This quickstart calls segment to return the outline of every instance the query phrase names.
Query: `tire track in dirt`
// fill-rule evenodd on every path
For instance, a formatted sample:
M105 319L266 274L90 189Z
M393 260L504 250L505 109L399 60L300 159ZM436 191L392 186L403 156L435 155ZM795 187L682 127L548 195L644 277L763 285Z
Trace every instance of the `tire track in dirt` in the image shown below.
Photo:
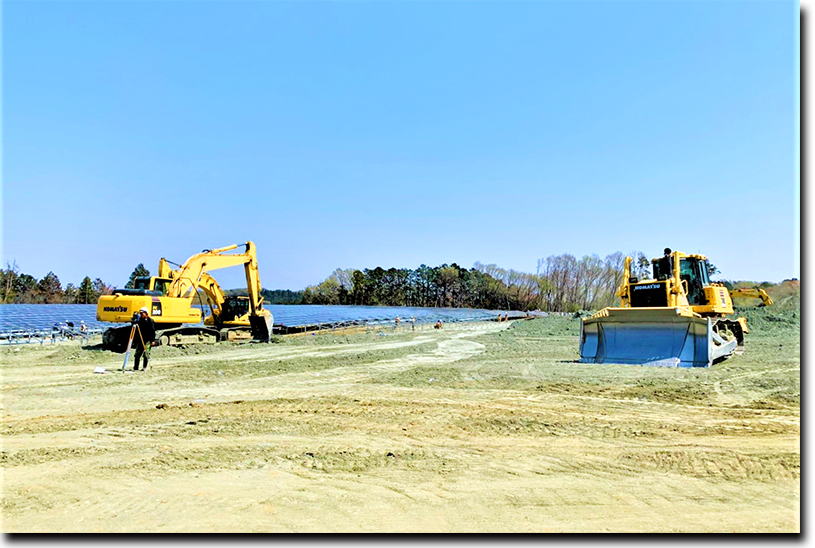
M374 344L348 344L313 347L290 348L292 347L279 348L269 345L257 350L236 350L233 355L225 356L217 356L218 361L240 361L261 359L261 361L294 359L304 357L327 357L335 355L354 354L420 345L433 340L432 336L419 336L408 341ZM173 365L177 364L212 360L215 356L208 354L176 357L161 360L162 365Z
M383 360L370 364L354 367L343 367L307 373L299 373L272 376L262 379L264 386L257 386L258 378L240 383L230 382L221 383L213 392L210 386L205 398L205 402L212 403L240 398L244 400L250 399L294 398L307 394L314 396L322 396L347 392L352 389L357 396L372 392L379 396L386 392L392 392L392 387L373 388L362 384L373 377L422 365L451 363L482 352L485 348L482 344L464 339L481 333L461 333L439 341L435 350L427 354L415 354L392 360ZM184 399L194 398L202 395L201 389L192 389L181 393ZM339 411L346 410L340 406Z
M84 409L104 410L111 411L164 403L194 400L213 402L225 399L252 399L293 396L319 389L330 392L340 392L377 374L402 367L410 367L424 360L424 354L416 354L402 360L386 360L356 367L341 367L314 372L281 374L238 381L227 381L188 388L179 388L177 384L163 385L159 376L133 382L116 380L101 390L94 388L94 394L89 397L81 390L77 390L75 396L54 396L49 392L63 387L60 381L57 386L29 387L21 382L15 389L3 391L4 395L15 394L13 399L5 398L4 420L23 420L42 414L41 408L52 414L72 413ZM506 327L498 323L484 326L469 326L442 332L420 335L407 341L331 345L327 347L292 349L264 345L262 349L239 349L237 355L224 357L234 360L266 359L273 360L311 356L328 357L347 353L356 354L384 349L403 348L438 341L437 349L427 356L430 361L454 361L477 351L483 351L482 344L466 348L466 343L456 343L459 339L496 331ZM212 355L203 354L160 361L157 371L181 363L214 359ZM75 384L95 382L88 378L88 365L74 367L75 372L64 377L76 379ZM15 405L17 398L30 395L32 390L42 390L42 399L26 398L27 406L23 408ZM109 372L115 374L120 366L117 362Z
M552 408L547 402L555 400L567 400L590 401L602 404L618 404L624 407L630 406L647 409L651 407L664 409L666 413L676 409L683 409L703 411L748 412L760 413L766 418L783 422L792 417L795 423L799 424L799 417L784 411L774 409L718 406L708 406L657 401L632 398L618 398L599 396L591 396L553 392L534 394L520 392L516 394L506 395L509 390L501 389L492 390L469 390L465 393L472 395L479 395L483 398L471 400L475 403L494 398L495 402L503 401L512 402L547 403L547 408ZM447 391L454 398L435 397L422 397L415 400L418 402L448 404L464 403L459 390L439 388L439 391ZM404 390L412 390L422 394L428 393L425 388L418 389L402 388Z
M651 406L662 407L668 409L693 409L707 411L713 410L726 411L733 411L760 412L763 414L771 415L782 414L783 418L789 417L789 414L783 411L761 408L754 408L740 407L736 408L725 406L716 406L710 405L706 406L669 402L662 402L650 400L643 400L635 398L615 398L599 396L588 396L572 394L551 394L512 396L507 396L502 399L516 399L539 400L555 398L567 399L590 400L607 403L632 404L636 406L650 407ZM774 418L783 419L779 416Z
M393 360L382 360L369 364L325 369L318 372L294 373L236 381L219 383L205 387L201 387L173 390L173 399L205 398L209 402L227 400L237 398L280 398L293 397L317 391L321 394L344 392L355 385L379 375L407 369L420 365L451 363L482 352L486 349L483 344L463 339L480 334L487 330L459 333L439 341L435 350L426 354L415 354ZM421 338L420 345L429 342L433 338ZM341 346L342 351L347 347Z
M800 371L800 366L791 368L782 368L770 369L756 372L746 373L739 375L735 375L727 379L715 381L713 387L717 394L722 397L725 401L738 402L739 399L725 393L720 386L722 382L734 383L738 379L758 377L774 373L780 373L792 371ZM782 389L771 389L769 390L752 390L751 392L758 397L763 397L784 390ZM777 404L789 409L798 409L794 407Z

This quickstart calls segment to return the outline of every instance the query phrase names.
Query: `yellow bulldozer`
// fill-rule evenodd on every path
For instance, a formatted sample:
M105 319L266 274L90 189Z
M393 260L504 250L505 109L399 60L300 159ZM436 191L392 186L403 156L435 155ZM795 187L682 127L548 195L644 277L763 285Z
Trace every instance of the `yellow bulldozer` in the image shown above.
M103 335L103 348L119 352L125 352L131 329L129 325L135 313L142 307L147 307L155 323L157 343L163 345L177 345L201 343L213 343L224 340L248 339L269 342L272 332L273 315L264 308L255 247L252 241L246 241L244 253L226 253L241 246L237 244L217 249L205 250L191 257L177 269L173 270L165 258L160 259L158 276L135 277L133 289L114 289L113 294L100 296L97 305L97 321L126 324L106 330ZM248 296L225 295L209 271L240 265L244 265ZM204 318L207 308L210 314Z
M580 341L580 362L587 363L639 364L643 365L677 367L706 367L744 351L744 336L748 331L746 319L729 317L734 311L730 292L723 284L709 281L709 263L704 255L688 254L666 248L662 257L651 260L652 276L640 279L632 274L632 257L627 257L624 264L623 280L617 292L621 301L619 307L608 307L589 317L583 318ZM765 305L772 304L772 299L762 290L754 295L761 297Z

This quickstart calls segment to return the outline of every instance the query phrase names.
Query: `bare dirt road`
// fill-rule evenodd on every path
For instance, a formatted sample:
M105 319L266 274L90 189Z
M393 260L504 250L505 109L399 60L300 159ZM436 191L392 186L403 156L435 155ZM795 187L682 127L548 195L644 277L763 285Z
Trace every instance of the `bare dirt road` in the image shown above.
M148 373L120 373L122 355L70 345L2 349L2 527L4 532L548 532L799 531L800 484L799 346L794 328L771 336L753 335L746 354L705 370L673 370L627 366L593 366L576 363L578 320L547 318L524 322L449 325L442 330L396 331L291 338L275 344L179 349L158 347ZM94 375L94 367L106 367L110 372Z

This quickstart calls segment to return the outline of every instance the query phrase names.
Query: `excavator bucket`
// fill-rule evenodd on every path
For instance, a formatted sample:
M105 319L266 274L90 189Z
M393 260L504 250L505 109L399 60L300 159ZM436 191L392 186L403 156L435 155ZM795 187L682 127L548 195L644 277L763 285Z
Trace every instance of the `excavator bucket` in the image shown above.
M249 315L251 333L253 340L264 342L269 342L273 331L273 317L270 311L263 309L257 310L257 315Z
M668 367L708 367L714 363L731 355L736 350L737 340L725 340L713 331L711 319L685 314L678 308L607 308L584 320L581 328L580 363L592 363L631 364Z

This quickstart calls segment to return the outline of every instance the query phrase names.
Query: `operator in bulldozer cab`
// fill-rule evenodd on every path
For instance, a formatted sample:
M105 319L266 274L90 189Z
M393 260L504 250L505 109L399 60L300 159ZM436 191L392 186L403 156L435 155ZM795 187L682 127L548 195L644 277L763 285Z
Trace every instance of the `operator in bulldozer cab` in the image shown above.
M680 262L680 280L686 281L688 290L687 297L689 305L700 305L705 303L704 287L711 284L706 262L682 259ZM654 267L654 278L658 281L665 281L673 276L673 270L674 266L672 252L671 248L665 248L663 257L656 261Z
M671 255L672 251L670 248L665 248L663 257L658 260L656 267L656 280L663 281L670 277L673 271L673 260Z

